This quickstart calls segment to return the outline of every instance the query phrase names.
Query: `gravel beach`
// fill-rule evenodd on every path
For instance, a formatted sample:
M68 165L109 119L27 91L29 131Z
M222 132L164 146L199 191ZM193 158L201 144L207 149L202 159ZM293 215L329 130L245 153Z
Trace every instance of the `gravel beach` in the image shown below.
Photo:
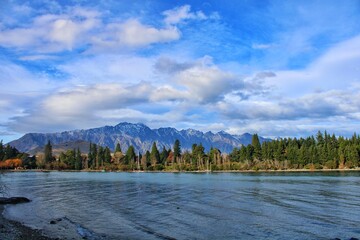
M0 205L0 239L5 240L50 240L54 239L44 236L40 230L35 230L28 227L18 222L12 221L7 219L3 216L3 212L5 207L4 205Z

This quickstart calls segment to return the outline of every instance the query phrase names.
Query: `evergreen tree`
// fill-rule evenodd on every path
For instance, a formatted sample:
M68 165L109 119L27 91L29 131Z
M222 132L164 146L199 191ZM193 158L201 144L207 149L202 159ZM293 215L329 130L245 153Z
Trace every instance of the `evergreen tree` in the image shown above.
M47 141L49 142L45 145L44 150L44 157L45 163L49 163L53 161L52 150L52 146L50 142L50 140Z
M157 164L158 164L160 160L160 155L155 142L153 142L152 149L150 155L151 160L151 164L154 168L156 165Z
M111 161L111 152L109 148L110 147L106 147L104 153L104 162L106 163L110 163Z
M146 151L145 155L146 163L146 164L147 169L150 165L151 167L151 155L149 151Z
M252 141L251 145L253 146L254 150L254 155L253 153L254 158L259 159L257 160L261 160L261 145L257 134L254 134L252 137Z
M5 153L4 152L4 148L2 140L0 142L0 161L4 160Z
M103 166L104 156L104 148L101 146L99 146L97 150L96 159L96 169L100 169L98 168Z
M90 150L91 154L90 153L91 157L91 160L89 156L89 164L92 169L93 169L97 167L98 152L97 145L95 143L90 145L91 146Z
M162 151L160 154L160 163L164 165L165 165L165 163L169 155L169 152L165 147L164 145Z
M133 165L135 161L136 156L134 148L132 145L130 145L126 153L125 158L125 164L129 165Z
M173 148L174 152L174 156L173 156L175 161L177 161L175 160L181 156L181 147L180 142L177 138L174 143L174 147Z
M116 145L115 152L122 152L121 149L119 141Z
M192 159L193 159L192 163L196 165L196 167L198 170L205 169L205 167L204 160L206 156L204 150L205 150L202 144L200 143L199 145L195 144L193 146Z
M81 170L83 166L82 165L82 158L81 153L79 148L78 147L76 152L75 159L75 164L74 166L75 170Z

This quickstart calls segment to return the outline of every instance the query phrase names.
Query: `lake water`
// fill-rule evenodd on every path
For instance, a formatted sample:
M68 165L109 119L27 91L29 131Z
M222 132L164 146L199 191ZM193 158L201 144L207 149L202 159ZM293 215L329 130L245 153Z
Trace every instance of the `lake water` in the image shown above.
M1 181L5 183L11 196L23 196L33 199L31 203L8 206L4 214L9 218L20 221L35 228L40 228L62 238L68 238L72 230L78 237L85 236L89 239L333 239L338 238L343 239L360 238L360 172L304 173L213 173L209 174L183 173L98 173L76 172L15 172L2 174ZM62 219L62 221L52 225L48 223L55 219Z

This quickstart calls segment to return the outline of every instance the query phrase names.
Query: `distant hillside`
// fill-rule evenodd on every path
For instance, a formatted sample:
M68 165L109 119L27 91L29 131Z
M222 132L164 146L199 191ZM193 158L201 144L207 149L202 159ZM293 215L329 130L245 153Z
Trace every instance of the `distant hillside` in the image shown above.
M143 124L133 124L124 122L114 126L108 126L84 130L79 130L67 131L59 133L29 133L18 139L9 143L10 145L15 147L21 151L33 153L41 148L50 140L53 145L58 146L59 149L66 149L66 143L72 147L77 145L73 142L83 141L81 151L86 152L84 142L90 142L109 147L114 150L116 143L120 142L122 150L125 151L131 145L135 146L136 151L144 152L151 149L152 143L156 142L159 149L163 147L172 148L176 139L180 140L181 146L183 150L190 149L194 143L198 144L202 143L207 151L213 146L219 149L224 153L230 153L234 147L239 147L242 145L247 145L251 143L252 134L247 133L240 135L232 135L223 131L216 133L208 132L204 133L200 131L192 129L182 130L178 130L174 128L167 128L151 129ZM271 140L259 137L261 142Z

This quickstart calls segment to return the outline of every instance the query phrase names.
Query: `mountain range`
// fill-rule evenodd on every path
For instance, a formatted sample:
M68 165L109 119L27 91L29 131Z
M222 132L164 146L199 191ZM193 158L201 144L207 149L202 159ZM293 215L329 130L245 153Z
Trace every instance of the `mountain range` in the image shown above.
M12 146L23 152L33 153L35 150L40 149L46 144L49 139L52 144L61 144L64 149L68 146L74 146L73 142L91 142L103 146L107 146L113 151L118 141L124 153L130 145L134 146L135 150L143 153L150 149L154 141L157 145L160 151L163 147L172 148L176 138L180 141L182 150L191 150L193 144L202 144L207 151L212 147L218 148L222 153L230 153L234 147L239 147L243 145L247 145L251 143L252 135L248 133L240 135L232 135L226 132L222 131L216 133L208 132L204 132L192 129L182 130L178 130L174 128L165 128L151 129L146 125L139 123L136 124L124 122L113 126L107 126L83 130L66 131L57 133L27 133L22 137L9 143ZM263 137L259 137L260 142L272 140Z

